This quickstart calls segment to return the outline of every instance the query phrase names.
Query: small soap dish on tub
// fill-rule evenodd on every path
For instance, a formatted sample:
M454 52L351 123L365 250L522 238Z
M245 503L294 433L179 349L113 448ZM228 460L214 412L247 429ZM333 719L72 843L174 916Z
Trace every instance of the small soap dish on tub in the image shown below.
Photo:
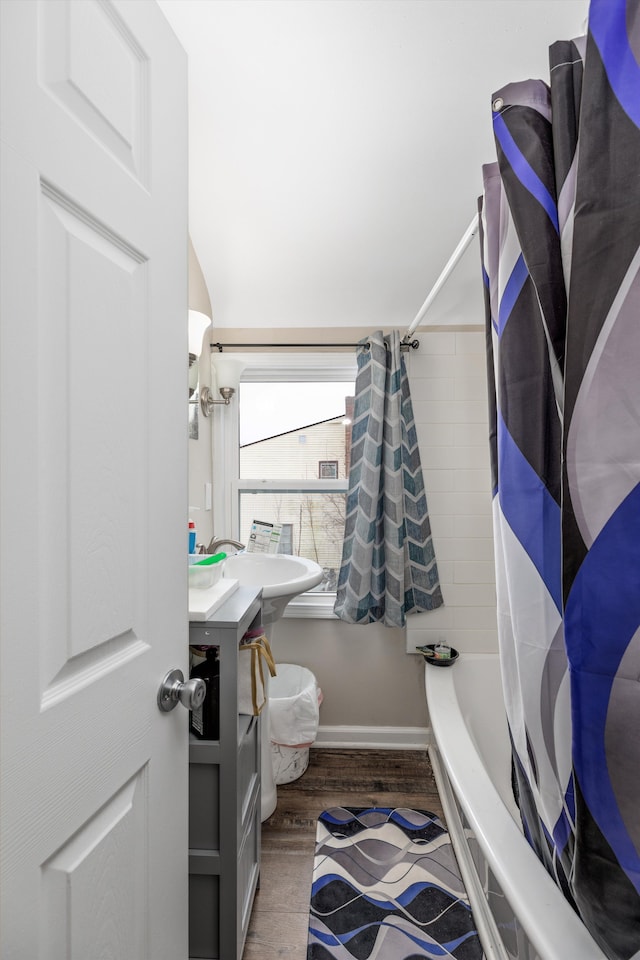
M458 659L459 653L456 649L443 643L437 644L428 644L415 647L422 654L426 662L432 665L442 667L449 667Z

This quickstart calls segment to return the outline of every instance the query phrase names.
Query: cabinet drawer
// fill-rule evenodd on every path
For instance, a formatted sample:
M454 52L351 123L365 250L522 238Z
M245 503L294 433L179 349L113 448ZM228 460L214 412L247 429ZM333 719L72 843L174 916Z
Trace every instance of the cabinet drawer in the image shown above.
M243 838L238 859L238 901L240 909L240 928L243 946L247 931L259 875L260 863L261 833L260 814L260 795L256 792L250 813L248 828Z
M218 764L198 763L190 763L189 768L189 849L219 850L219 786L220 768Z
M220 958L219 899L220 878L216 875L197 874L189 876L189 958Z
M238 791L240 822L244 830L249 809L259 776L260 768L260 718L256 716L252 717L241 716L240 721L248 720L248 726L240 741L238 759Z

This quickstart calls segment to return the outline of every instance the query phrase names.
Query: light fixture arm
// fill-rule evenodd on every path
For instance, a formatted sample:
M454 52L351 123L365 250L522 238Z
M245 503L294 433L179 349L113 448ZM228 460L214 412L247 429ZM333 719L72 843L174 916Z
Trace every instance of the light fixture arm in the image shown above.
M232 397L236 390L232 387L220 387L219 392L223 399L218 400L214 399L209 387L203 386L200 391L200 403L203 415L208 418L211 415L214 405L220 404L229 405Z

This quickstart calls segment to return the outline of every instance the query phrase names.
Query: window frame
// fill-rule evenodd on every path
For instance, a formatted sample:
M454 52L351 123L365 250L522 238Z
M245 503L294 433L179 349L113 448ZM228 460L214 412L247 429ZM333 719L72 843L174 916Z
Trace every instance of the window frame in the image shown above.
M322 460L318 462L318 476L319 480L338 479L338 460ZM323 471L330 467L331 476L323 476Z
M332 491L348 493L348 478L289 481L275 480L262 480L258 489L255 481L239 479L240 448L239 443L239 391L228 406L221 405L215 406L212 420L213 518L225 517L226 523L215 523L215 537L230 537L237 540L239 533L239 504L241 491L273 492L305 492ZM324 354L313 352L298 354L274 352L267 354L233 354L246 363L241 378L242 382L355 382L357 366L354 353ZM283 616L298 618L334 618L335 593L315 593L311 591L294 598L286 607Z

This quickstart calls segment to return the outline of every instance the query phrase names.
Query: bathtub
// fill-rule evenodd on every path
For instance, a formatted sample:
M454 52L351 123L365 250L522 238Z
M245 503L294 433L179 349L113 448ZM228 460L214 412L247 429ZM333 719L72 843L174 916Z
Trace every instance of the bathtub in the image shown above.
M425 685L432 732L429 753L451 838L470 899L486 960L607 960L603 953L547 873L524 838L510 783L510 751L497 655L462 654L455 664L445 669L425 664Z

